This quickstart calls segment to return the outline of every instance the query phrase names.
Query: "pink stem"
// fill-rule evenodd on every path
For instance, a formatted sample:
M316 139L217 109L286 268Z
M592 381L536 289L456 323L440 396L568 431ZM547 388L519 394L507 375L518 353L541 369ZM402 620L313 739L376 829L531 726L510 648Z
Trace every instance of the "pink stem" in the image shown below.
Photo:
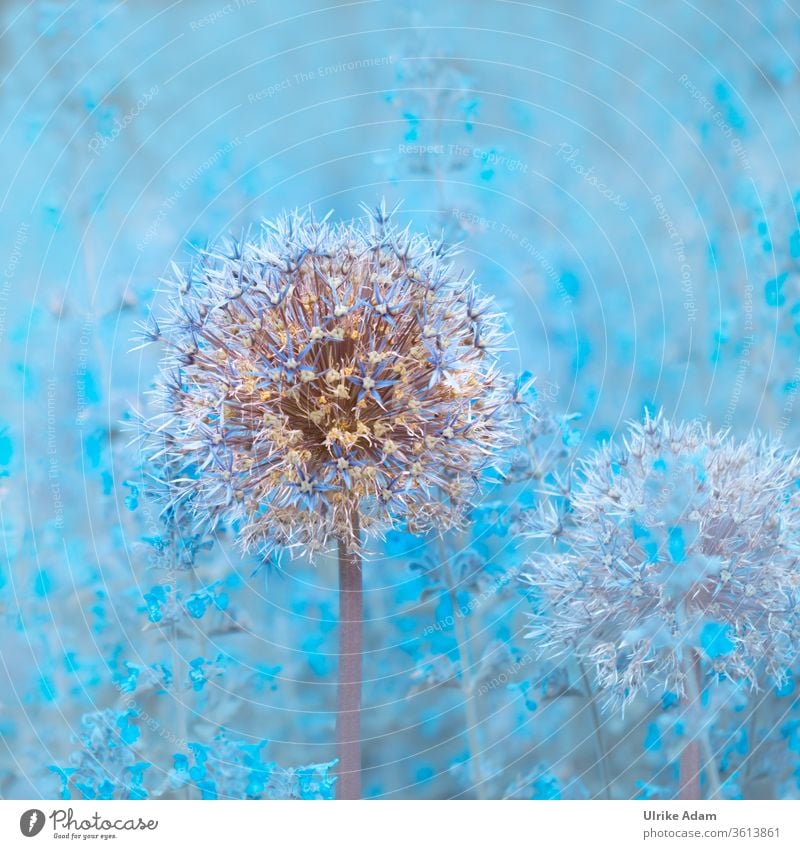
M703 798L701 787L701 772L705 769L710 792L709 798L714 798L719 791L716 771L716 767L704 723L701 699L701 689L702 673L699 655L693 649L685 666L686 692L682 700L687 724L691 731L692 739L687 742L680 757L679 770L679 798L683 800L699 800ZM703 764L703 745L705 741L706 764Z
M350 544L340 540L339 547L339 584L340 618L338 706L336 721L336 730L338 766L337 799L361 799L361 738L360 719L362 682L363 618L363 595L360 557ZM352 525L357 546L359 526L357 517Z
M700 743L696 740L692 740L686 744L681 754L679 769L680 782L679 799L684 800L698 800L702 798L700 784L701 766Z

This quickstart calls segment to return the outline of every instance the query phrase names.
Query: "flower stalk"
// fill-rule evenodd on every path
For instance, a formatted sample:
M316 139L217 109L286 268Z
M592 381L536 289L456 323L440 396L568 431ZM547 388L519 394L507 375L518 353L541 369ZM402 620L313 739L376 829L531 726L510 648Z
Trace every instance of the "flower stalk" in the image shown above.
M682 800L697 800L703 798L700 780L701 772L705 773L709 799L719 798L720 788L717 768L708 730L710 724L706 721L702 705L702 696L699 683L701 670L699 654L692 650L690 660L685 662L686 694L684 698L684 707L689 716L693 735L688 741L681 755L679 771L679 795Z
M361 559L355 547L341 540L338 549L340 626L338 699L336 721L336 739L338 767L337 799L361 799L361 702L363 671L363 588ZM359 536L358 514L353 518L353 536L357 540Z
M578 661L578 667L584 682L587 700L593 727L593 736L597 762L603 786L603 797L609 801L612 797L611 793L612 783L608 770L607 754L602 732L602 725L600 711L598 705L598 694L594 687L584 664Z

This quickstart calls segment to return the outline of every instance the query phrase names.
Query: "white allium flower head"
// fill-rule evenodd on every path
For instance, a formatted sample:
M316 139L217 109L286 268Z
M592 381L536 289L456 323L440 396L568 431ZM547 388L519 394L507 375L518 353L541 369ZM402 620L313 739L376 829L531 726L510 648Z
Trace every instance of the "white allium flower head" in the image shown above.
M541 608L532 617L529 635L553 654L572 653L596 671L598 683L617 702L625 703L649 685L684 695L689 656L700 656L718 675L750 682L754 687L762 673L780 682L800 647L800 498L798 491L800 460L775 441L754 437L739 441L700 422L674 424L660 414L633 425L622 445L606 444L581 465L556 553L532 557L525 578L541 596Z
M288 213L265 225L255 237L205 250L188 270L175 267L174 291L164 317L148 326L146 336L167 346L156 391L157 414L141 423L150 457L173 468L171 498L190 505L198 521L232 525L243 546L326 548L336 539L356 546L361 528L371 532L405 520L418 530L458 522L478 481L510 439L513 388L495 363L504 338L500 318L472 280L455 272L450 251L428 238L397 227L382 206L364 222L333 224L302 213Z

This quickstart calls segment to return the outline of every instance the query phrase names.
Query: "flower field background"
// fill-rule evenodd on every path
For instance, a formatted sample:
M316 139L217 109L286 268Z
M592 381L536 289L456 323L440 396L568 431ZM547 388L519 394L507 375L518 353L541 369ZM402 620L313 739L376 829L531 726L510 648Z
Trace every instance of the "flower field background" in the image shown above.
M465 441L443 457L468 473L485 450L493 462L463 526L436 532L400 518L364 547L363 794L375 798L673 798L684 791L722 798L797 798L800 793L800 537L797 452L800 442L800 161L796 155L800 98L800 7L794 2L449 2L436 3L345 2L43 3L0 8L0 269L0 796L4 798L330 798L336 795L334 735L338 626L336 557L316 549L326 533L321 521L289 551L241 548L248 529L229 514L210 528L153 495L165 472L136 439L138 421L171 392L154 392L162 351L139 343L149 333L203 251L230 266L284 209L368 228L384 202L400 233L407 224L493 299L491 330L515 415L513 445L492 419L478 440L446 421L439 437ZM362 372L350 382L381 407L392 381ZM387 506L424 503L422 490L387 482ZM337 482L301 477L291 483L305 497ZM469 301L472 343L479 350L482 301ZM434 382L419 385L418 402L447 405ZM279 350L281 368L302 375L295 351ZM687 753L697 756L695 784L686 791ZM374 283L389 316L396 291ZM435 322L459 328L452 301ZM351 460L341 452L330 460L340 474Z

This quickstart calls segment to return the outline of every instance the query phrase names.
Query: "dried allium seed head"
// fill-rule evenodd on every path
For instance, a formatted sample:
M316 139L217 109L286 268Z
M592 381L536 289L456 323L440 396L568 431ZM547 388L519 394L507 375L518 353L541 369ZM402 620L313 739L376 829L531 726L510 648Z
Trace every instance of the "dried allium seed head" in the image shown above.
M635 425L622 447L605 446L583 464L581 479L572 492L570 520L562 530L563 552L530 561L526 578L544 596L545 610L533 617L530 636L556 652L571 651L596 669L599 684L623 703L653 680L669 691L684 694L686 659L691 650L699 653L716 673L754 684L761 670L780 681L800 646L800 568L798 564L800 533L799 458L787 454L777 443L751 438L740 443L697 422L675 425L660 416Z
M231 523L244 546L300 546L310 551L329 546L334 539L357 545L356 520L369 531L406 519L417 530L457 521L482 473L509 442L512 390L494 362L502 340L499 318L471 280L454 275L446 249L426 237L399 230L380 208L366 227L356 223L334 225L295 212L265 225L258 238L204 251L197 264L186 272L176 268L177 292L163 321L148 328L147 336L168 346L156 392L160 412L142 424L151 455L181 471L173 476L172 498L191 504L198 519Z

